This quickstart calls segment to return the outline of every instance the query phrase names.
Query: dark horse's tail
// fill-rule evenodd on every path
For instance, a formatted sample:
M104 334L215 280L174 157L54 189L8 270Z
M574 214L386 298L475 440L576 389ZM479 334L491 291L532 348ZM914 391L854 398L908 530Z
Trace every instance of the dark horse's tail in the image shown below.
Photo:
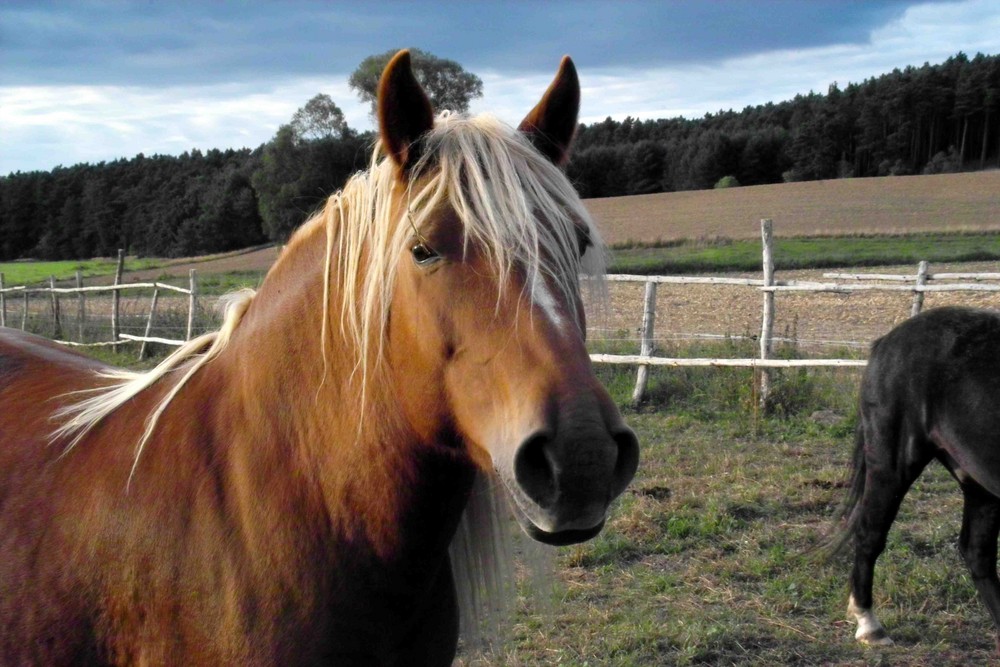
M865 489L866 477L865 446L864 439L863 420L859 417L855 435L855 445L852 460L852 477L848 494L838 512L835 518L837 525L828 537L823 550L831 557L843 550L854 534L854 529L859 518L856 509Z

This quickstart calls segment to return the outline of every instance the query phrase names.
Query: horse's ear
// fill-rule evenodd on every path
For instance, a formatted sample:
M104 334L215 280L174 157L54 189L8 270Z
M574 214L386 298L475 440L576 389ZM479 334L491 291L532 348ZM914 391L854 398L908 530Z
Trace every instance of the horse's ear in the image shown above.
M412 71L410 54L408 50L402 50L391 59L382 74L378 90L378 120L382 141L388 155L399 168L403 177L420 158L419 138L432 128L434 120L431 104Z
M540 101L528 114L520 124L519 129L527 135L537 149L559 166L568 162L570 146L576 129L580 100L580 86L575 66L569 56L564 56L557 74Z

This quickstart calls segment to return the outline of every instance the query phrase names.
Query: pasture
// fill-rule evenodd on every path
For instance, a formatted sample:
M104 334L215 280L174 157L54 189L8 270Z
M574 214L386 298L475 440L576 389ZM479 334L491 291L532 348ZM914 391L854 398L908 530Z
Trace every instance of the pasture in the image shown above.
M985 665L992 657L992 627L956 550L962 501L956 483L935 463L908 495L876 571L876 601L881 619L898 644L885 649L857 645L846 613L848 552L828 560L820 550L844 495L853 436L857 370L801 370L781 373L777 383L778 416L762 417L751 410L750 371L733 369L653 370L649 401L636 411L626 407L632 375L621 369L601 368L602 377L613 389L641 441L642 461L635 482L620 501L605 531L591 543L560 550L556 557L556 583L551 590L525 592L507 643L482 658L468 659L466 665L847 665ZM814 417L820 409L834 413Z
M898 264L916 264L922 260L935 263L992 260L1000 258L1000 233L933 233L925 232L900 236L880 235L791 237L774 239L774 248L777 270L842 267L865 267ZM612 273L665 275L735 271L759 272L761 263L760 239L719 238L687 240L652 245L636 244L614 248ZM775 230L781 232L780 223Z

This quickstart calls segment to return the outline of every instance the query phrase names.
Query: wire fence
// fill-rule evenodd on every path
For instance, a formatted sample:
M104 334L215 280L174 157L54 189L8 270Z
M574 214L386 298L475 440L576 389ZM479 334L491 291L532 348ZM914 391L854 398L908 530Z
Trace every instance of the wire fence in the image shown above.
M776 316L785 300L797 294L823 293L845 297L858 294L887 293L910 297L909 317L918 314L924 306L925 295L964 292L997 297L993 304L1000 304L1000 273L930 273L928 263L920 261L915 274L827 273L822 276L838 282L810 280L779 280L775 276L771 219L761 220L762 256L762 277L673 276L609 275L610 283L640 283L644 289L641 310L633 306L630 316L640 326L628 329L612 328L591 331L600 342L599 346L614 348L612 353L598 352L590 356L595 363L637 366L633 401L640 402L645 392L649 368L656 366L747 367L759 370L756 374L757 390L761 407L767 405L770 380L770 369L800 367L863 367L867 361L852 356L775 359L775 348L779 345L832 347L840 351L867 349L873 337L859 340L839 332L826 336L801 337L796 332L799 323L795 321L790 335L775 334ZM754 290L758 295L759 329L752 331L748 328L739 334L707 332L674 332L665 335L657 331L657 292L660 285L707 286L717 290L732 289ZM731 358L708 358L672 357L659 354L670 340L732 341L737 339L758 343L759 354L753 357ZM724 307L713 313L716 324L726 317ZM849 312L852 306L848 300L837 304ZM780 293L781 305L776 298Z
M176 346L219 325L214 313L206 311L198 297L197 273L190 270L187 287L161 282L123 283L124 252L120 251L114 281L111 285L84 285L83 277L78 271L73 285L60 285L51 277L46 285L27 285L7 286L0 272L0 325L42 335L67 346L84 347L118 347L127 343L138 343L138 355L141 360L150 350L150 344Z

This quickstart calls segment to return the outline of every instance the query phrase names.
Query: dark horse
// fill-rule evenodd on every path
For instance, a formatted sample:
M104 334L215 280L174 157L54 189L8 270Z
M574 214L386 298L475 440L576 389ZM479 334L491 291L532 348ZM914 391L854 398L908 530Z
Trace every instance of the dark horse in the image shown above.
M854 459L854 475L847 508L847 538L854 534L855 558L850 583L849 611L858 621L857 639L865 643L888 644L892 642L872 611L873 570L905 493L930 461L938 460L951 472L964 493L964 507L959 546L973 581L996 626L1000 629L1000 582L997 575L997 539L1000 528L1000 312L948 306L927 311L903 323L874 343L861 386L860 415Z
M574 67L567 57L547 93L516 129L489 116L435 115L404 50L389 63L380 81L378 111L380 141L368 170L355 176L293 235L258 290L231 298L222 329L186 344L149 373L118 372L35 336L0 328L0 665L449 665L455 655L463 593L496 577L473 581L462 573L487 571L503 558L482 479L507 492L523 530L538 541L558 545L588 540L602 529L610 502L626 488L638 465L638 442L596 378L587 351L580 274L602 274L599 233L562 170L576 126L580 90Z

